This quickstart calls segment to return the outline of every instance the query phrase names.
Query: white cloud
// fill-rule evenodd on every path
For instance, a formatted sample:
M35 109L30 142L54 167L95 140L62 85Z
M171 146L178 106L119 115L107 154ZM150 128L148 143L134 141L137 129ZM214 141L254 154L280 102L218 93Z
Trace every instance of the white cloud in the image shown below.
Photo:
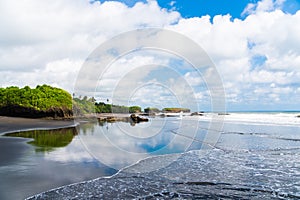
M286 0L260 0L262 1L258 1L255 5L254 3L249 3L246 7L242 13L242 15L253 14L260 12L268 12L276 10L274 9L278 9L282 8L282 7Z
M259 70L261 71L255 71L251 72L250 76L253 83L275 83L280 84L282 85L291 83L295 81L295 78L298 83L298 81L300 79L296 79L297 77L293 78L294 74L293 72L289 72L289 73L283 71L279 72L274 72L263 70Z
M23 87L27 85L34 87L37 85L47 84L51 85L55 87L61 87L68 91L72 93L77 74L81 66L83 61L79 60L71 60L67 58L61 60L57 60L47 63L45 67L40 69L38 68L31 71L19 71L21 72L13 71L5 71L0 73L2 77L1 82L2 87L10 86L12 85L16 85L20 87Z
M296 24L300 24L300 12L293 14L286 14L278 9L284 1L263 1L254 6L259 12L253 13L243 20L235 19L231 19L230 16L215 16L211 23L208 16L198 18L184 19L180 19L179 24L169 27L188 36L200 44L207 52L214 62L223 80L226 91L227 101L235 102L239 98L242 104L251 101L259 105L259 101L266 103L271 99L262 98L259 94L269 90L268 86L273 83L288 88L274 91L278 96L291 95L290 98L297 99L291 90L296 90L300 83L299 74L300 66L299 62L300 50L300 29ZM257 65L251 63L252 57L256 55L262 55L266 57L266 61ZM281 99L278 97L270 100L279 102ZM289 102L282 101L281 104L285 104ZM251 92L255 90L255 93Z
M176 3L176 1L171 1L169 4L170 6L174 6Z
M156 1L150 1L147 3L137 3L131 9L122 3L113 1L102 3L96 2L91 4L86 0L55 0L51 2L30 0L22 1L18 2L5 0L0 2L0 70L5 77L0 79L0 86L8 85L5 79L11 80L8 82L22 86L28 82L33 85L37 84L49 83L49 81L44 81L38 77L37 71L44 71L50 63L60 60L68 59L72 62L82 61L99 45L104 41L119 33L130 30L142 27L159 27L176 22L180 15L174 11L168 11L159 7ZM66 77L62 77L62 73L56 73L57 77L51 83L67 89L72 88L74 83L71 80L68 85L62 84ZM61 65L52 65L56 72L61 71ZM72 67L63 69L66 74L73 71ZM24 79L26 76L31 79ZM34 84L32 80L37 80ZM71 72L70 76L74 76Z
M204 16L200 18L181 19L178 24L167 27L173 30L180 32L186 35L200 44L209 54L211 56L216 59L220 59L228 57L230 58L234 57L239 58L247 53L247 43L243 43L244 41L244 34L245 30L242 26L242 21L236 19L233 23L230 15L220 16L222 15L218 15L213 18L213 23L210 22L210 16Z
M200 85L205 83L205 79L204 81L199 75L199 73L195 72L186 72L188 73L184 74L184 79L190 84L188 85L195 86L200 86Z
M244 11L245 19L232 19L230 15L217 15L212 19L208 16L189 18L181 18L178 12L165 10L159 7L156 1L149 1L145 3L138 3L131 8L119 2L111 1L102 4L98 2L91 4L87 1L81 0L55 0L51 2L30 0L22 1L15 1L1 0L0 5L0 69L1 73L0 86L16 85L20 86L42 84L46 83L65 88L71 92L78 71L85 58L101 43L118 34L133 29L147 27L163 27L180 32L190 38L204 48L215 64L223 80L228 100L234 102L258 101L264 93L269 94L264 99L272 98L284 105L283 96L291 95L291 98L299 96L300 62L300 10L294 14L287 14L280 10L286 0L262 0L255 4L248 4ZM171 65L170 59L159 59L153 56L137 56L130 58L121 58L118 62L122 68L112 67L103 83L103 95L108 93L118 78L130 72L138 66L147 64L160 63ZM190 72L186 72L181 74L187 83L195 88L204 81L199 76ZM265 62L255 65L251 62L254 55L260 55L266 58ZM204 91L195 90L196 99L202 99L207 97ZM138 82L139 73L131 74ZM209 79L209 71L202 75ZM90 80L88 84L95 84L94 80ZM144 93L153 91L148 88ZM140 73L148 73L141 69Z

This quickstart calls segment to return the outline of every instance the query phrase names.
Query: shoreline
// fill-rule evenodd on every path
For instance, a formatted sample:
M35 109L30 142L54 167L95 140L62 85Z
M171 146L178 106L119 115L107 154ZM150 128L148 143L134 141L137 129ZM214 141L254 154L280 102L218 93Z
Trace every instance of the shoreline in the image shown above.
M22 131L37 130L46 130L63 128L74 127L78 126L81 122L85 122L90 120L94 120L110 122L124 121L126 119L130 117L129 113L99 113L97 114L87 115L79 117L74 117L73 119L67 118L56 119L44 118L28 118L16 117L0 116L0 136L9 133ZM257 119L257 117L252 115L257 113L255 113L248 115L250 113L230 113L231 115L227 116L223 116L225 122L229 122L233 123L235 122L243 124L246 123L257 124L261 125L262 124L274 125L297 126L300 121L300 113L289 114L295 116L288 121L278 115L273 115L269 116L266 114L259 113L268 118L261 118ZM212 120L212 117L214 116L208 113L201 116L197 116L199 120L208 121ZM247 115L248 117L246 120L243 115ZM186 116L187 118L195 116L190 116ZM252 116L249 120L249 116ZM239 117L239 119L236 118ZM273 122L276 121L276 123Z
M26 118L12 117L0 116L0 136L9 133L22 131L37 130L46 130L63 128L74 127L78 125L74 120L68 120L64 119L60 120L46 119L36 119Z
M27 142L31 140L27 138L7 137L3 135L10 133L27 131L36 130L50 130L64 128L74 127L78 125L72 120L64 120L42 119L36 119L24 118L12 117L0 116L0 166L4 166L13 163L23 155L27 151L31 148Z
M0 136L8 133L24 131L37 130L47 130L65 128L78 126L81 122L85 122L87 121L96 119L100 121L114 122L119 121L123 121L131 116L130 114L116 113L99 113L97 114L87 115L79 117L69 118L60 118L56 119L50 118L32 118L16 117L4 116L0 116Z
M203 152L196 150L189 151L182 154L181 158L172 165L169 165L160 172L167 172L170 174L176 174L179 170L179 175L203 173L202 176L196 177L196 179L192 176L187 177L183 176L177 181L172 179L172 175L169 181L164 178L165 173L157 173L154 171L140 173L140 170L147 170L154 163L156 167L159 162L153 162L153 156L142 159L131 165L121 169L115 174L111 176L97 178L85 181L73 183L55 188L30 196L25 199L46 199L44 198L61 199L71 197L79 199L85 199L86 197L111 198L124 198L136 194L137 190L141 195L135 197L158 197L154 195L163 194L167 198L171 198L173 194L184 195L184 191L189 195L187 190L182 190L186 187L192 189L199 189L199 194L207 194L208 190L214 191L209 195L224 195L218 187L224 183L224 187L234 188L241 188L240 197L251 194L258 198L269 197L274 193L279 197L286 194L285 197L298 198L297 193L273 190L269 188L265 189L249 187L245 189L238 178L235 182L231 182L231 178L224 182L224 177L220 176L219 181L204 176L210 173L204 173L209 167L203 167L203 163L199 158L208 160L208 163L218 163L210 166L217 171L221 171L225 168L232 169L232 163L236 166L243 164L248 164L244 160L234 159L229 162L224 166L224 160L214 158L223 158L230 159L240 155L240 158L246 158L249 156L248 151L236 153L233 148L224 154L219 150L216 149L209 152L211 156L203 156ZM10 124L12 126L15 122L26 121L25 125L19 124L21 128L27 125L32 125L36 128L39 121L40 128L49 128L51 123L53 128L58 128L57 123L66 124L73 121L38 119L9 118L0 116L0 130L3 121L11 119ZM254 156L266 158L269 158L269 151L257 151ZM274 160L270 159L271 170L285 163L283 158L282 163L273 162ZM254 168L248 175L251 177L260 168ZM160 159L162 164L171 155L171 153ZM192 168L188 167L192 163L198 168ZM252 165L257 164L254 158ZM120 191L126 187L126 191L120 192ZM252 182L245 181L244 185ZM274 147L276 153L279 149ZM139 189L141 184L144 189ZM227 197L232 197L230 192ZM283 154L288 158L289 154ZM179 168L173 168L180 165L177 164L181 164ZM262 171L267 176L266 171ZM232 171L223 171L230 173ZM239 133L236 137L240 137ZM253 156L253 151L250 155ZM157 185L158 182L162 184ZM262 186L269 186L267 184ZM160 155L156 157L162 157ZM255 191L250 193L249 191ZM13 129L16 127L11 127Z

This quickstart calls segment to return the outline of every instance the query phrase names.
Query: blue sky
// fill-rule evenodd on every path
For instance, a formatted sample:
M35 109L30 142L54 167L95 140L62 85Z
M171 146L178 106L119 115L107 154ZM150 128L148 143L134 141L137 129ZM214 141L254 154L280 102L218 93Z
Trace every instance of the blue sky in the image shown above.
M165 0L158 0L159 4L163 7L169 8L173 7L171 5L175 6L175 9L179 11L184 17L191 17L207 15L213 16L218 15L224 15L229 14L234 18L240 18L241 14L248 3L252 2L253 1L243 0L198 0L194 1L178 0L173 3L169 1Z
M284 70L278 66L269 66L272 59L270 55L259 47L260 46L259 41L254 41L247 40L248 53L244 56L249 56L248 60L250 77L251 80L256 79L256 83L252 82L247 89L241 89L239 86L235 85L225 88L228 96L227 99L227 108L230 110L294 110L300 109L300 107L293 103L287 103L288 97L298 96L300 92L297 92L300 83L287 83L288 81L281 83L276 83L271 81L272 77L281 76L280 74L284 73L288 74L294 73L293 70ZM235 18L246 22L247 17L260 12L271 13L279 10L287 15L294 15L300 8L300 0L267 0L263 1L255 0L199 0L195 1L179 0L156 0L159 6L170 11L178 11L183 19L198 19L204 16L209 16L210 23L214 24L215 15L221 16L230 15L229 19L232 23ZM224 74L228 72L220 67L218 67L225 84L232 85L231 84L229 79L243 75L242 74L234 76L235 73L224 75L221 74L224 70ZM208 53L218 66L221 66L227 58L225 56L219 60L208 49ZM125 0L119 0L123 3L130 7L134 7L137 2L148 3L144 0L139 1ZM294 94L290 96L286 93L287 90L294 91ZM236 59L232 59L232 65L237 65L233 62L241 62ZM281 94L275 92L279 90L286 91ZM244 73L246 71L240 69L240 73ZM234 91L239 91L239 95L235 94ZM260 78L256 78L255 76L260 76ZM264 80L265 77L270 80ZM234 84L242 84L241 82ZM281 48L279 47L271 47L274 48ZM205 107L208 109L209 105ZM270 91L274 90L274 93ZM273 99L270 101L267 99Z
M219 15L223 15L230 14L234 18L239 18L244 19L247 15L242 14L244 10L249 3L254 3L254 4L258 2L258 0L172 0L157 0L158 4L163 8L175 10L179 12L185 18L196 17L200 17L206 15L212 16ZM293 14L300 9L300 0L286 0L281 8L284 12ZM146 3L146 0L118 0L130 7L134 6L138 2L142 2ZM105 0L101 0L102 3Z
M152 0L144 1L122 0L118 1L70 0L52 0L51 4L45 1L30 0L22 1L0 0L0 86L5 87L13 85L21 87L28 85L34 87L39 84L46 84L63 88L72 93L83 63L93 50L103 43L124 32L149 27L163 28L177 32L191 39L203 48L213 62L222 80L226 95L227 110L300 110L300 0L189 0ZM158 64L174 66L179 66L183 63L162 57L140 54L119 59L116 69L111 68L111 74L106 74L107 79L103 81L103 93L97 95L106 101L113 88L112 82L123 78L125 73L132 71L128 78L140 79L143 72L135 73L132 66L152 64ZM155 95L155 102L153 99L156 88L148 86L142 90L138 90L135 94L134 103L141 103L142 107L151 106L149 102L163 103L167 105L173 105L167 94L172 94L171 90L161 91ZM210 110L209 106L202 102L210 102L210 93L204 87L200 77L191 71L181 71L181 77L195 88L195 97L204 107L199 109ZM99 77L85 81L87 91L98 81ZM155 75L145 80L157 81ZM170 79L165 82L172 85L174 80ZM97 96L92 91L88 91L92 95ZM209 71L202 77L209 76Z

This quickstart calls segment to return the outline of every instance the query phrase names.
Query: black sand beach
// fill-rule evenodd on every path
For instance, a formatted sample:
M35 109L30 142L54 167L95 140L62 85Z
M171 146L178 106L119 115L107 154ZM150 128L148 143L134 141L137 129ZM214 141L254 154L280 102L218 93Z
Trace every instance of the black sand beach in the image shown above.
M17 118L0 116L0 175L1 179L0 190L0 200L14 200L23 199L34 194L48 190L55 187L101 176L106 173L101 167L89 160L85 163L81 163L62 161L63 162L52 160L47 158L51 152L48 151L44 152L39 150L41 148L28 143L35 139L9 136L5 135L8 133L21 132L40 130L42 132L36 131L37 134L50 132L51 133L60 133L65 134L67 130L75 130L74 126L78 124L71 120L34 119L22 118ZM69 155L69 153L59 153L55 155L64 157Z
M40 129L51 129L67 127L75 126L74 120L60 120L42 119L38 119L20 118L10 117L0 116L0 135L3 135L4 133L20 131L24 130L28 130L35 129L33 130Z
M18 138L1 138L0 141L0 166L8 165L9 164L13 162L17 159L23 156L24 152L30 147L24 143L24 139Z
M20 118L0 116L0 136L8 133L28 130L45 129L52 129L68 127L74 126L75 124L73 120L59 120L37 119ZM30 148L24 141L31 140L29 139L18 138L10 137L1 137L0 142L0 166L3 166L12 163L19 158L22 157L25 152Z
M250 124L226 123L216 149L199 150L148 158L122 170L110 178L106 178L100 175L89 181L74 181L59 186L40 188L40 194L24 191L28 199L123 199L129 198L152 199L258 199L299 199L299 143L298 126L277 126ZM30 129L49 129L74 126L74 121L31 119L0 117L0 135L9 132ZM25 139L0 136L0 152L2 152L0 166L16 161L30 148ZM62 171L62 167L45 169L49 164L49 160L41 159L42 171L49 171L51 178L55 175L62 176L67 172ZM30 184L25 184L31 187L35 184L40 184L44 181L49 182L49 178L43 173L36 173ZM91 169L83 165L73 174L76 178L82 173ZM6 196L2 194L0 189L0 199L19 199L16 195L12 198L13 194L6 192ZM94 136L99 125L95 123L90 129ZM201 139L201 130L192 145L197 145ZM167 137L171 134L166 127L164 133ZM114 130L115 125L110 125L108 130ZM170 118L168 123L173 125L174 120ZM15 184L17 179L12 179L11 186ZM205 123L199 122L199 127L204 127ZM66 151L66 156L72 152ZM9 189L3 186L3 191ZM96 172L102 168L95 168ZM186 135L189 131L183 131ZM157 170L151 170L154 166ZM80 156L77 151L76 157ZM173 162L168 162L169 158ZM35 167L30 164L30 168ZM57 189L48 190L57 187ZM84 176L83 180L87 180Z

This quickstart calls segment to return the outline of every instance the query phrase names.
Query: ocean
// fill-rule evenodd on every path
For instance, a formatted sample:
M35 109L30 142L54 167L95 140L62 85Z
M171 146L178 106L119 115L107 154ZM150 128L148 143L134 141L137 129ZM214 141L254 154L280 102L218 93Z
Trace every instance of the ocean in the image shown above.
M135 124L121 122L113 123L94 122L90 123L83 123L77 128L77 132L65 146L53 147L49 150L44 150L41 146L24 143L30 147L27 154L13 164L8 164L0 167L1 178L5 178L6 184L1 183L0 188L2 199L18 199L27 197L43 191L49 191L33 197L38 199L49 198L59 199L70 198L138 198L153 199L159 198L206 199L300 199L300 123L299 112L232 112L227 114L205 113L201 116L179 116L160 118L150 118L150 122ZM36 190L22 190L25 186L29 188L32 179L36 184L44 187L30 187ZM17 178L23 176L26 181L18 183ZM18 196L12 193L19 190L22 194ZM63 186L75 182L81 183Z

